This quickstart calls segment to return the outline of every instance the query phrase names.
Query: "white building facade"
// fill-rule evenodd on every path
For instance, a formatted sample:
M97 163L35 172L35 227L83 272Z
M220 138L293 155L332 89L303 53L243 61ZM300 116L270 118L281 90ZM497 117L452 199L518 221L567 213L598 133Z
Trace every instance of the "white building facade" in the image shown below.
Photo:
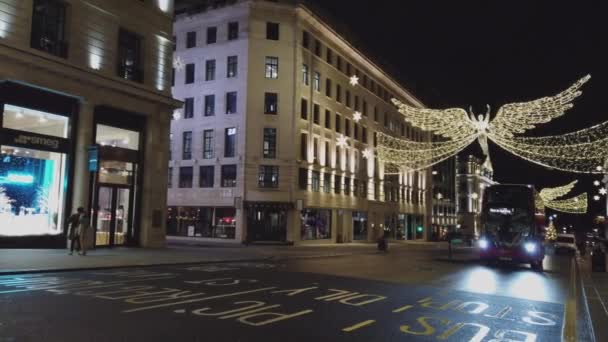
M0 0L0 200L0 247L66 247L66 224L68 216L81 206L90 213L94 233L89 234L92 243L99 247L121 245L163 246L165 236L167 152L171 114L180 103L172 99L170 91L171 72L173 0L121 1L117 0Z
M385 174L383 165L374 158L364 159L363 150L373 153L376 131L417 140L429 139L428 135L407 125L390 101L393 96L418 107L423 105L382 70L305 7L284 2L251 0L191 8L176 15L175 27L176 51L173 96L186 104L176 114L171 126L171 159L169 163L169 210L168 235L199 239L224 239L235 242L254 241L275 241L291 243L373 241L383 233L394 239L427 239L430 222L430 171L393 174ZM358 80L357 85L349 83L354 75Z
M478 237L480 234L481 224L482 199L485 188L496 183L493 179L493 168L489 157L484 160L472 155L463 157L459 156L456 162L456 172L458 200L457 205L458 223L463 230Z

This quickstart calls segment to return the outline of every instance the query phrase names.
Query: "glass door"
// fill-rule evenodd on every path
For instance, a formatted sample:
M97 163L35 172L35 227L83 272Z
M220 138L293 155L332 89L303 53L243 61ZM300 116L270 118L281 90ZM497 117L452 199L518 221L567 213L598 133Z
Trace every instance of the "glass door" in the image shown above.
M130 231L131 203L131 189L112 185L99 185L97 193L97 197L95 205L95 212L96 246L109 246L122 245L126 244L127 238Z

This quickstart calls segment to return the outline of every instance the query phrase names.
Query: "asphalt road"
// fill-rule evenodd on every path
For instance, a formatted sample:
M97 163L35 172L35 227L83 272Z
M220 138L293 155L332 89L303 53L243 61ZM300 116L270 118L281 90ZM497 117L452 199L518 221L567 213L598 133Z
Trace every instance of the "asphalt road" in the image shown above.
M383 254L297 260L272 263L226 263L186 266L174 266L0 277L0 341L309 341L557 341L561 339L569 277L569 259L565 257L548 257L545 262L546 273L534 272L523 266L487 267L474 263L471 250L457 255L458 261L447 261L438 250L412 248Z

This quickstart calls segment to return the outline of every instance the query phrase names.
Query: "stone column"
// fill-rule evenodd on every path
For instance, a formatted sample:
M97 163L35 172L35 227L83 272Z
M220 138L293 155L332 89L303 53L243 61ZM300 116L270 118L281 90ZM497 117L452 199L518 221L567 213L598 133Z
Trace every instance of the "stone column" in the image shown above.
M80 110L78 115L76 131L77 130L75 146L75 165L73 177L72 206L72 211L81 206L87 208L89 204L90 184L90 173L88 170L88 148L93 142L93 117L94 105L88 102L82 102L80 105Z

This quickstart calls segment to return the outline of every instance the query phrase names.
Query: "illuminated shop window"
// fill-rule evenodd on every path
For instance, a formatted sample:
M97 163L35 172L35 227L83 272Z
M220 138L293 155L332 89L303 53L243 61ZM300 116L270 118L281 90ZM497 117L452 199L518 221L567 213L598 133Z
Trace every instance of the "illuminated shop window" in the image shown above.
M61 223L64 219L64 208L66 160L65 154L35 150L3 145L0 149L0 236L58 235L63 232Z
M3 117L3 127L11 129L63 138L68 138L69 118L67 117L17 106L6 104L5 103Z
M96 139L96 143L105 146L118 147L133 150L139 150L139 132L124 129L115 127L98 124L97 126Z

